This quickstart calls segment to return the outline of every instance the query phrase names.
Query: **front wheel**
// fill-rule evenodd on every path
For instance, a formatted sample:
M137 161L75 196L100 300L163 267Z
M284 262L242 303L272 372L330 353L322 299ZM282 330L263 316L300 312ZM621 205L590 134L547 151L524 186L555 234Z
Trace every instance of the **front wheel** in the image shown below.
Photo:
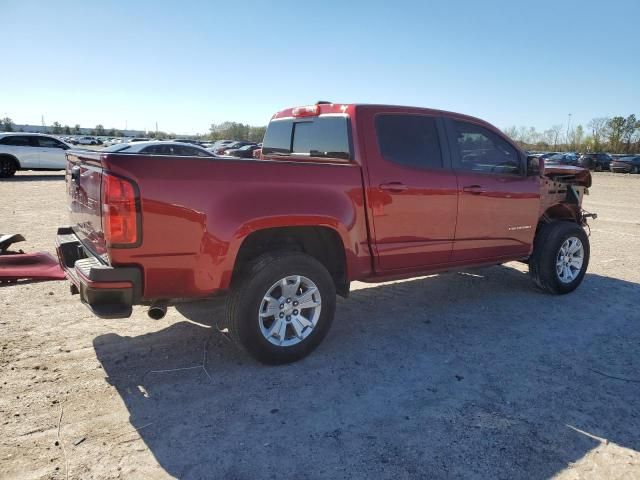
M313 257L300 253L276 253L263 255L250 264L244 273L235 281L226 306L226 326L232 339L256 359L264 363L273 364L289 363L307 356L319 345L329 331L335 313L336 295L333 279L325 267Z
M550 293L557 294L566 294L576 289L582 281L588 267L590 252L589 240L583 228L575 223L559 221L542 225L535 239L533 252L529 263L531 276L538 287Z

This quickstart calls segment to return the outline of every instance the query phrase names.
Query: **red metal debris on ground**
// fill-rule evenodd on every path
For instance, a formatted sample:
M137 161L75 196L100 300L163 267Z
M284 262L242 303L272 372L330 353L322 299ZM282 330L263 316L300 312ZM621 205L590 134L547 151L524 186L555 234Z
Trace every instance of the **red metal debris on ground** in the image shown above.
M38 252L36 253L21 253L0 255L0 282L10 282L24 279L39 280L64 280L65 276L57 260L47 252Z

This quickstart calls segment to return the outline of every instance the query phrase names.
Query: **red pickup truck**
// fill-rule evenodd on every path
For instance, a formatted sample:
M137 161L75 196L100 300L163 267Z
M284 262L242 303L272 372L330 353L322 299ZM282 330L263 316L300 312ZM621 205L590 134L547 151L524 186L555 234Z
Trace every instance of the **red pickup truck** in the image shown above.
M320 103L276 112L268 125L259 159L183 157L72 150L67 152L66 186L70 198L71 226L58 228L57 252L74 291L97 316L112 318L130 317L133 304L150 305L149 315L159 319L171 303L227 294L226 327L231 337L260 361L272 363L292 362L310 353L326 336L335 314L336 294L347 297L351 281L378 282L449 270L518 260L528 262L532 278L539 287L556 295L572 291L583 281L589 258L589 242L584 230L587 215L581 208L582 197L592 181L588 170L567 166L549 166L526 154L496 128L478 118L420 107Z

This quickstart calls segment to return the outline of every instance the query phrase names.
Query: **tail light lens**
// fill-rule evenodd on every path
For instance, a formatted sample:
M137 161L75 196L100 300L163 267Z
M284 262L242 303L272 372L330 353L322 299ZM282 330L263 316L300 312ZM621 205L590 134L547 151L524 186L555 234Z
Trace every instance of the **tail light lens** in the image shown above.
M139 213L135 184L129 180L109 174L103 173L102 180L102 200L103 228L106 241L109 246L121 247L134 246L138 244L140 236L138 221Z

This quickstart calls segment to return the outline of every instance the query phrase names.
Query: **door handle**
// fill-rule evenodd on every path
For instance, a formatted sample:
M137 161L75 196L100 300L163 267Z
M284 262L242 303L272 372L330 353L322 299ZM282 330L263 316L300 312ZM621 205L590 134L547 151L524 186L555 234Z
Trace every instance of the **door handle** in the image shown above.
M399 193L408 190L408 186L400 182L387 182L389 183L384 183L379 185L379 189L386 191Z
M463 192L469 193L477 195L481 194L486 193L486 191L482 186L478 185L470 185L472 186L467 186L463 187Z

